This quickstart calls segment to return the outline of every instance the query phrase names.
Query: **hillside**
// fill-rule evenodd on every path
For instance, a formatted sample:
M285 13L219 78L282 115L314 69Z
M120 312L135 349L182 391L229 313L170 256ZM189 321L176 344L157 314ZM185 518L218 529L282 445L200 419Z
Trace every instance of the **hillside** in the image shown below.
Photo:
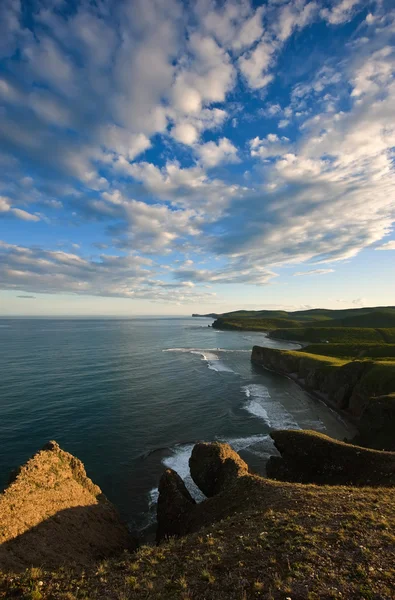
M393 342L395 334L395 307L374 307L370 308L339 310L315 309L291 312L281 311L236 311L219 315L212 326L218 329L268 331L272 337L283 339L306 341L321 341L330 337L334 341L348 341L357 340L362 341ZM341 329L350 329L354 330L353 337L347 339ZM328 328L336 328L337 332L327 333ZM387 340L385 334L388 329L392 329ZM363 328L364 332L357 332Z
M0 575L0 599L22 598L32 600L124 600L128 599L173 600L229 600L252 599L281 600L390 600L395 584L394 563L395 535L395 488L390 486L395 470L395 455L351 447L311 432L298 432L297 444L330 447L334 457L347 450L349 457L332 472L332 485L290 483L263 478L249 473L246 463L226 444L196 444L191 457L190 470L194 481L210 497L200 504L195 504L178 475L169 468L161 478L158 514L161 542L159 546L143 546L134 554L124 553L83 569L67 562L63 568L47 569L45 564L19 573L6 572ZM362 464L360 452L365 453L366 469L360 472L358 486L344 485L344 481L353 476L354 460ZM387 480L364 487L372 467ZM293 432L278 432L275 442L281 450ZM301 458L295 472L302 476L306 460ZM72 531L78 540L82 533ZM337 486L336 477L343 485ZM313 478L314 463L310 470Z

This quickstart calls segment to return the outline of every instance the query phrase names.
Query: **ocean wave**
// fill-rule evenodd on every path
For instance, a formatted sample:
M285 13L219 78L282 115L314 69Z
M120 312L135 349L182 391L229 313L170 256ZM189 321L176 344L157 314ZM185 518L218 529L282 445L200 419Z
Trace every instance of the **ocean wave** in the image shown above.
M300 429L300 427L293 417L282 405L278 400L273 400L266 386L259 384L250 384L240 388L248 399L243 408L253 415L264 420L267 425L273 429Z
M237 374L234 370L224 363L218 355L217 352L223 352L225 353L229 351L225 349L216 348L210 349L186 348L170 348L168 349L164 349L163 352L173 352L188 353L201 356L202 360L206 362L209 369L218 372L224 372ZM236 352L235 350L230 352Z

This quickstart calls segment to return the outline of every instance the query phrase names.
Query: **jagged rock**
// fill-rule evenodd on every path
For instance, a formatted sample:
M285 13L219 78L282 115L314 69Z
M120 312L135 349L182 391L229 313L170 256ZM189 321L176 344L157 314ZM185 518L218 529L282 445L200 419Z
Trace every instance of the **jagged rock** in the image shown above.
M199 443L194 446L189 462L189 465L192 478L197 485L207 497L215 495L231 485L239 477L248 474L248 465L241 458L228 444L214 443Z
M180 476L173 469L167 469L161 477L159 485L159 496L157 506L157 519L158 523L157 532L157 542L169 537L182 535L185 519L191 511L191 508L196 504L186 487Z
M115 553L127 548L132 549L135 545L114 506L108 501L99 488L87 476L82 462L70 454L60 449L56 442L50 442L23 466L15 472L12 482L0 496L0 569L10 569L19 570L31 566L57 567L66 564L87 565L98 559Z
M313 431L287 430L281 430L270 433L282 457L271 457L266 466L267 477L283 481L332 485L377 486L395 486L395 453L378 451L344 443Z

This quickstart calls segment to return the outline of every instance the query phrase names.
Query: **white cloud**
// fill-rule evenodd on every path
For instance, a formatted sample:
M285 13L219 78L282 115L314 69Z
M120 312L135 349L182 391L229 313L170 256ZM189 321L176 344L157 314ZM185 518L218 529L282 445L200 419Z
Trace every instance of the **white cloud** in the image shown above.
M262 39L262 40L253 51L241 56L238 62L241 72L247 80L249 86L254 89L258 89L263 88L269 84L273 79L273 75L267 73L268 70L273 62L274 54L276 51L278 46L272 39Z
M195 9L200 19L201 26L222 45L237 51L250 46L260 38L263 32L262 17L265 10L263 6L253 10L249 0L229 0L221 5L200 0L197 3Z
M210 301L216 294L204 292L195 288L191 281L168 283L154 277L155 269L151 260L131 254L126 256L116 255L101 255L93 259L85 259L75 254L14 245L0 241L0 289L16 290L25 292L58 293L112 297L122 297L132 299L144 299L154 302L173 302L176 293L178 303L183 304Z
M294 1L287 4L280 9L278 20L275 24L275 29L279 40L283 42L291 36L294 30L298 28L301 29L310 23L311 23L318 9L318 4L314 1L306 3L306 0L292 0Z
M197 147L196 151L202 164L206 167L211 168L217 166L222 163L230 163L238 161L237 152L237 148L226 138L220 138L217 143L213 141L208 142Z
M13 216L19 219L26 221L32 221L36 222L40 220L40 218L38 215L32 214L26 211L12 206L12 201L8 198L0 195L0 215L7 216Z
M193 145L198 141L199 134L196 128L190 123L184 121L184 122L179 123L172 128L171 133L174 139L186 145Z
M105 147L109 150L123 157L129 161L133 161L137 156L152 146L148 137L142 133L131 133L125 129L119 127L115 125L107 125L101 130L100 139Z
M353 85L352 96L359 97L365 94L376 94L394 79L395 67L395 54L394 49L389 46L385 47L373 53L371 57L364 61L362 65L358 68L352 81Z
M227 184L218 179L210 179L201 166L197 166L189 168L181 168L178 163L169 162L161 169L150 163L142 162L130 165L129 172L135 179L141 182L146 190L162 200L169 201L176 207L193 208L202 212L207 222L219 217L232 199L241 197L244 190L234 184Z
M174 276L179 280L187 279L199 283L226 284L238 284L265 285L270 283L271 279L277 277L277 274L267 268L250 264L242 259L231 260L228 266L221 269L214 270L192 269L182 268L174 272Z
M274 75L268 72L273 65L277 55L286 41L296 29L301 29L305 27L313 21L317 13L318 6L316 2L307 2L304 0L295 0L277 8L274 2L271 8L276 10L272 15L265 32L254 49L248 51L241 56L238 61L239 67L249 86L253 89L261 89L265 87L274 79Z
M358 5L362 8L364 3L360 0L341 0L336 3L329 9L325 8L321 10L321 16L331 24L334 25L338 25L346 22L352 19L355 13L355 10Z
M305 271L296 272L292 275L295 276L305 276L322 275L332 273L334 272L334 269L313 269L315 270Z
M389 241L382 245L375 248L375 250L395 250L395 241Z
M272 157L287 155L291 147L290 141L287 137L283 136L281 138L276 134L269 134L263 139L259 138L258 136L249 141L250 153L252 157L258 157L262 159L266 159Z

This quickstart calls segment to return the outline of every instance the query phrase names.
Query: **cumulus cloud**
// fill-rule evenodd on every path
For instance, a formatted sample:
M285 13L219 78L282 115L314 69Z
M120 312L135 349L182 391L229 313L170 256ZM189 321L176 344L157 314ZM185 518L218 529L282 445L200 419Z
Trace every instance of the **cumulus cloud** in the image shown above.
M238 161L237 153L237 149L228 138L220 138L217 143L213 141L208 142L199 146L196 150L202 164L206 167L211 168L223 163L230 163Z

